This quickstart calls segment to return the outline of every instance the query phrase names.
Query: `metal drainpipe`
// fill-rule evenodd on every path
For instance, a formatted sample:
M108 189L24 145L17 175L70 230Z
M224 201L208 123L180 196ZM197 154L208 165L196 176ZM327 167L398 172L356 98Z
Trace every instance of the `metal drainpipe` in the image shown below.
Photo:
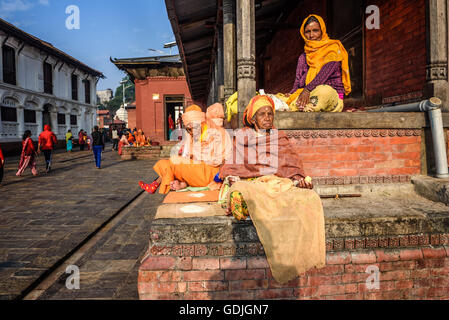
M392 107L388 107L367 111L370 112L428 112L431 126L432 136L434 148L436 167L437 172L436 177L440 179L449 178L449 174L447 156L441 109L442 102L439 98L433 97L433 98L416 103L401 105Z

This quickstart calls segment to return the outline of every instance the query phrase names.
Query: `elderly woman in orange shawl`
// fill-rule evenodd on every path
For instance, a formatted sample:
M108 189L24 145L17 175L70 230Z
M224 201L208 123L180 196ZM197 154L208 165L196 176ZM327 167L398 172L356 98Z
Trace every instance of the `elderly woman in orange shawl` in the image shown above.
M320 16L312 14L305 19L300 30L301 35L305 42L304 53L299 57L296 74L296 79L290 95L286 102L293 111L316 112L341 112L344 106L343 101L345 95L349 95L351 91L351 84L348 59L348 54L341 42L337 40L330 39L326 31L326 26L323 19Z
M245 127L235 134L234 155L234 164L227 163L220 170L220 177L224 179L234 178L234 183L227 192L226 201L232 214L240 221L250 216L256 228L258 236L263 246L274 278L278 283L285 283L314 267L323 267L325 263L325 248L324 215L320 197L313 189L311 178L305 175L299 153L294 144L290 142L285 133L276 130L273 125L276 106L270 97L262 95L252 98L244 113L243 120Z
M208 108L206 112L206 118L211 121L218 127L223 127L224 119L225 116L224 113L223 105L219 103L215 103L209 107Z
M189 186L194 187L206 187L213 183L214 179L218 172L220 167L231 154L232 147L231 140L227 132L222 128L217 127L214 123L206 119L205 113L201 111L200 107L194 105L189 107L183 115L182 119L188 134L184 146L183 157L173 156L169 159L159 160L154 167L154 169L159 177L150 185L140 182L141 187L150 193L154 193L160 185L159 193L165 194L172 190L178 190L183 189Z

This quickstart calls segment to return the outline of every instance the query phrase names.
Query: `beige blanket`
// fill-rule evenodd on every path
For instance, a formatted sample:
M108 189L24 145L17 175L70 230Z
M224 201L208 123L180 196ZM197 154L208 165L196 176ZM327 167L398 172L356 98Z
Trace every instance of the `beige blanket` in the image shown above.
M314 190L295 188L291 180L272 176L265 176L253 181L239 181L232 186L228 194L228 204L230 192L237 191L241 192L247 204L249 213L256 228L260 240L264 248L274 279L281 284L287 282L314 267L321 268L325 266L326 249L325 244L324 215L320 197Z

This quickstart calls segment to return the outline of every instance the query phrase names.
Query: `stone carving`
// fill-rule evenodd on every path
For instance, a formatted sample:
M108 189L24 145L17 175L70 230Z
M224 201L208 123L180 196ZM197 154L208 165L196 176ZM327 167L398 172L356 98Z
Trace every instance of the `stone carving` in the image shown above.
M448 76L447 63L440 63L436 64L428 65L426 69L426 80L428 81L443 80L448 80Z
M237 66L237 73L238 79L248 79L255 80L256 72L255 64L255 60L253 59L238 59Z
M375 130L367 129L359 129L355 130L289 130L285 131L289 138L305 139L334 138L343 138L345 137L350 138L355 137L359 138L366 137L380 137L384 138L389 137L400 137L421 136L421 130L417 129L401 129L395 130L387 129L381 130L373 129Z

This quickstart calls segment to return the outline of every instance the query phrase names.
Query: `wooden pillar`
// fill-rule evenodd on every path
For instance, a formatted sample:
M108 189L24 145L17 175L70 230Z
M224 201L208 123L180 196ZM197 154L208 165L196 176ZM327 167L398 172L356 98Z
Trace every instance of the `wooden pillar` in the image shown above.
M443 111L449 112L449 96L448 73L448 44L449 38L448 31L448 7L447 0L428 0L426 9L427 17L427 55L426 78L426 97L436 96L444 102Z
M255 46L255 15L254 0L237 0L237 77L238 99L238 109L239 113L238 118L238 125L243 126L242 122L244 110L252 97L256 94Z
M224 76L224 101L226 102L233 93L237 90L236 81L236 30L235 21L236 19L235 0L223 0L223 64Z
M218 29L217 54L217 101L224 105L224 80L223 59L224 59L223 54L223 27L219 28Z

